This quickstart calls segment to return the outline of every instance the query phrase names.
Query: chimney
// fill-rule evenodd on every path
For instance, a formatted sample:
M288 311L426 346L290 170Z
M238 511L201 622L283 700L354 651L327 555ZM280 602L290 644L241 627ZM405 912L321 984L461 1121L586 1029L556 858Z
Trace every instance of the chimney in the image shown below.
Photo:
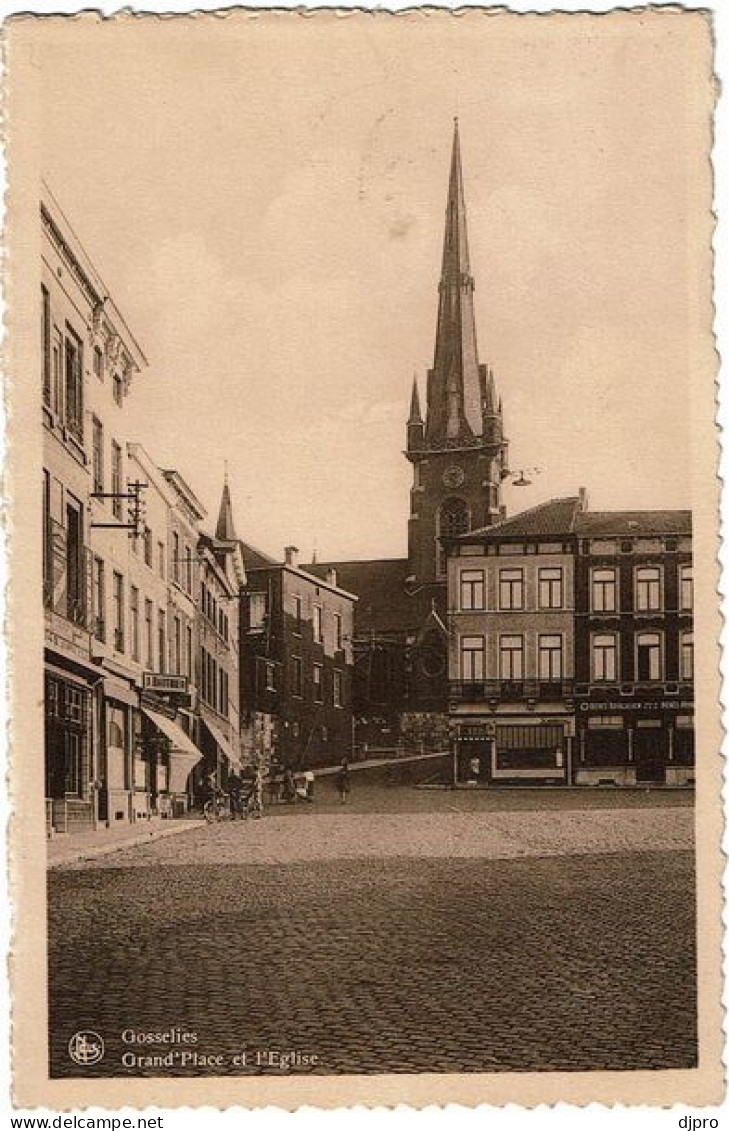
M299 551L296 546L291 545L286 547L285 548L285 564L296 569L298 566L298 555Z
M329 567L326 572L326 582L333 587L337 587L337 572L335 568Z
M579 510L581 514L588 510L588 502L587 489L582 486L578 488L579 502Z

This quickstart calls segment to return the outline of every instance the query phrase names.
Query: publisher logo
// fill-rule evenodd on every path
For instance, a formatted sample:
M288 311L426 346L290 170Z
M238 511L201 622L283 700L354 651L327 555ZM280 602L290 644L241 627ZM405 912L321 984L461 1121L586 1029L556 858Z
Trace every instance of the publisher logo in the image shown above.
M92 1031L79 1031L69 1041L68 1049L71 1059L77 1064L83 1066L91 1066L101 1061L104 1055L104 1043L100 1035Z

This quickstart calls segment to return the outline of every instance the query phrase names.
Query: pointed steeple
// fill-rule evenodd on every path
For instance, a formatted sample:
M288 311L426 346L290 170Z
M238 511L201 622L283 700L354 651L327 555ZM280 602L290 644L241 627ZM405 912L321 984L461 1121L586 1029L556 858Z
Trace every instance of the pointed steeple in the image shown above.
M237 542L237 536L234 525L230 492L228 479L227 462L226 463L223 489L221 500L215 535L217 541L222 542Z
M439 296L434 365L429 377L426 435L429 442L450 441L468 442L481 435L482 425L481 383L477 352L473 296L474 282L470 269L465 203L458 123L456 118L454 127Z
M414 374L411 398L410 414L408 420L408 424L422 424L422 420L417 380L417 376Z

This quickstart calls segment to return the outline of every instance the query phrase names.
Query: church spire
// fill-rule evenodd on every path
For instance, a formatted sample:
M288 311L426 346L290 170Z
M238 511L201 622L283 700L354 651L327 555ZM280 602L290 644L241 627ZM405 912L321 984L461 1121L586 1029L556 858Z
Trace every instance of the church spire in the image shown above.
M223 490L215 534L216 540L220 542L238 542L233 519L231 499L228 478L227 461L226 463Z
M429 375L426 435L429 442L450 441L468 442L482 434L481 382L477 352L473 296L474 282L470 270L465 200L461 161L459 128L457 118L454 127L439 296L434 365Z
M413 376L413 381L410 412L408 424L422 424L422 419L420 405L417 377Z

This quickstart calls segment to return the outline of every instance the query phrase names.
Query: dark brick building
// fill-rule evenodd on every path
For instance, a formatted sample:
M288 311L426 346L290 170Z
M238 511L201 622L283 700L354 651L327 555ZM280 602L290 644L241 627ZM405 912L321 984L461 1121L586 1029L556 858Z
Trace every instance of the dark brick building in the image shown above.
M352 693L353 610L356 599L339 584L335 569L330 568L322 579L298 566L298 550L287 546L284 562L277 562L246 545L242 546L249 586L241 601L240 639L241 647L242 748L245 757L267 763L274 760L294 770L334 764L351 755L353 739Z
M664 782L683 785L694 778L693 679L693 597L691 519L690 511L585 512L576 519L575 598L575 692L578 750L574 772L576 782Z

